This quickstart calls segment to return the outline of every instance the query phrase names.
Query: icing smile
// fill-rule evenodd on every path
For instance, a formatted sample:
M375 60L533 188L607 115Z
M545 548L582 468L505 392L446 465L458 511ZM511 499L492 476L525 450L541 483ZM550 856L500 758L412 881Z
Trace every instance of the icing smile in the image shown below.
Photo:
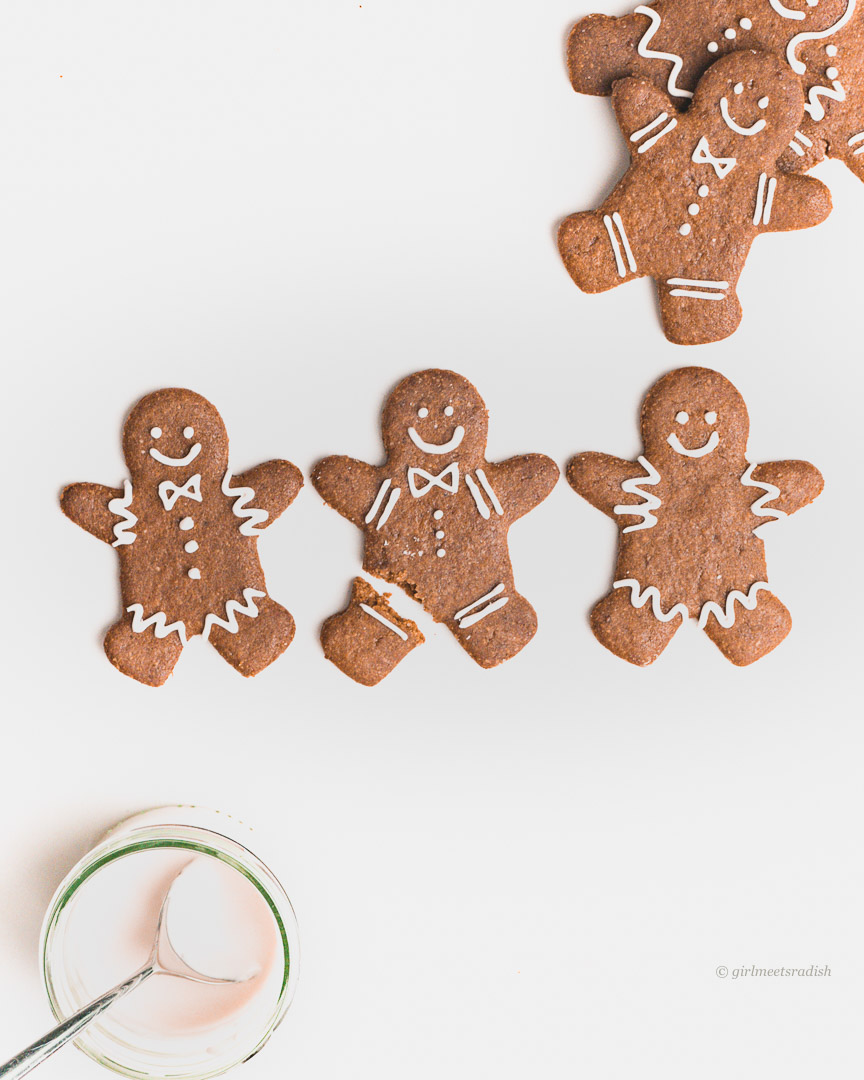
M462 442L465 432L464 426L457 426L454 431L452 437L444 443L438 444L426 442L419 435L414 427L408 427L408 434L415 446L422 451L429 454L439 455L449 453L457 449Z
M165 455L154 448L149 449L150 456L163 465L174 467L182 467L188 465L198 456L201 451L202 447L200 443L195 443L184 457L180 458L172 458Z
M724 122L729 129L743 136L752 136L762 131L766 126L766 120L761 118L748 128L741 126L733 119L730 112L728 99L725 96L720 99L720 111Z
M692 449L685 448L676 434L672 433L667 438L667 443L680 455L692 458L699 458L707 455L713 452L719 444L720 440L718 432L714 431L703 445Z

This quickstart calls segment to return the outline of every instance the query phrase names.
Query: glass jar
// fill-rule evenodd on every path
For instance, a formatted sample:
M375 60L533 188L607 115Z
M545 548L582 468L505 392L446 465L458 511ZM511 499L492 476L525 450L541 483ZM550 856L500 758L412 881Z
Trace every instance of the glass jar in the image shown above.
M118 871L117 861L147 855L147 875L154 864L172 866L171 860L202 856L214 858L242 876L258 891L273 921L275 947L264 999L245 1012L245 1027L236 1016L233 1025L217 1023L188 1037L155 1038L153 1030L130 1020L129 1010L121 1023L115 1006L86 1028L75 1044L92 1059L125 1076L135 1078L172 1078L176 1080L201 1080L218 1075L258 1053L281 1022L291 1002L297 981L299 948L296 920L289 899L274 875L247 846L253 831L229 815L190 806L177 806L142 812L118 824L72 869L53 896L41 933L41 968L51 1007L58 1020L64 1019L114 984L97 986L80 942L82 922L87 927L88 886L92 913L96 888L105 888L108 873ZM148 990L161 976L157 976L126 999L131 1005L135 995ZM124 873L145 866L141 861L118 867Z

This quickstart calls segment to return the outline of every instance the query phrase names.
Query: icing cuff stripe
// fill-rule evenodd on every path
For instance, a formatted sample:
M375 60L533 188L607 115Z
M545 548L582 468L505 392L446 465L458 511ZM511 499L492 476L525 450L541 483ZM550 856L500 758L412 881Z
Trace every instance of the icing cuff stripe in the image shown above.
M629 141L636 142L645 135L646 135L661 124L668 119L668 112L664 111L647 125L631 134Z
M620 504L613 507L613 512L617 515L624 516L631 515L641 517L643 521L622 529L625 533L653 527L657 522L657 518L652 512L662 505L661 500L656 496L648 492L643 491L640 485L652 486L658 484L661 478L657 471L643 455L636 459L648 475L644 477L637 477L625 480L620 486L625 493L642 497L643 502L636 504Z
M476 471L477 478L489 498L492 505L496 513L500 516L504 513L503 508L489 482L484 471L479 468Z
M769 591L768 582L756 581L749 589L746 595L738 590L733 590L727 595L725 603L725 610L717 603L713 601L706 602L701 609L698 626L703 630L712 614L723 629L729 629L735 623L735 604L740 603L746 610L751 611L756 608L758 600L758 592L762 590Z
M664 128L652 137L644 141L638 148L637 153L641 154L645 152L658 142L664 136L673 130L677 126L678 120L673 117Z
M622 219L619 213L616 210L612 215L613 221L618 230L627 259L630 271L634 273L637 271L637 267L624 226Z
M465 481L473 498L479 512L483 518L488 520L491 515L490 511L483 498L478 486L470 475L465 473Z
M224 475L221 486L222 493L235 499L232 509L234 515L239 518L245 519L238 529L243 536L258 536L264 530L258 527L270 516L268 511L248 505L255 496L255 491L247 486L231 487L232 473L229 468Z
M621 256L621 252L617 237L613 229L612 219L607 215L603 215L603 222L609 236L613 249L617 269L620 277L626 277L626 270Z
M384 526L401 494L401 488L394 488L389 497L388 501L376 527L376 532Z
M267 593L247 587L242 593L244 604L234 600L227 601L225 608L225 620L211 613L206 616L202 637L207 641L211 630L214 625L223 628L234 635L240 629L235 615L241 614L254 618L258 616L259 611L253 598L263 598Z
M108 502L108 510L122 519L113 526L113 532L116 539L111 546L116 547L131 544L136 540L136 534L130 531L139 520L129 509L133 496L133 488L130 480L125 479L123 496L112 499Z
M371 508L364 519L365 523L369 524L375 517L387 491L391 484L391 480L388 478L383 481L380 487Z

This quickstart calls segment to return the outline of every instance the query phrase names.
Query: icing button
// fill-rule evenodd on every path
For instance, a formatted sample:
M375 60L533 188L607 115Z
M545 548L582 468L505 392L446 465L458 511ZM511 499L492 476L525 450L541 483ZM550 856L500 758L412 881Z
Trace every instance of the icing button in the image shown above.
M195 540L187 542L184 546L184 550L188 553L193 553L199 549L199 545Z
M433 516L436 520L440 520L443 516L443 511L439 509L434 511Z
M707 48L709 52L714 53L718 51L719 47L718 43L716 41L712 41L708 43Z
M445 556L446 552L444 548L439 548L436 552L437 557L441 558Z
M445 535L444 531L440 530L438 530L435 534L436 539L442 539L446 536Z
M197 580L201 578L201 572L199 568L193 566L188 572L188 576L190 579Z
M685 236L689 235L693 229L689 223L685 223L680 226L679 231L680 235Z
M194 520L190 517L184 517L179 523L179 528L184 531L187 531L193 528L194 524Z

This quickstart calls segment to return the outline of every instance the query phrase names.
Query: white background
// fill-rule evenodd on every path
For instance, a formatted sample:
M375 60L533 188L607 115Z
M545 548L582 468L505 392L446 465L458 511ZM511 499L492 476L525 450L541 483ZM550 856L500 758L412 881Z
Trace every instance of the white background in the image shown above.
M593 298L579 293L559 263L553 237L560 216L597 205L625 163L608 102L572 94L562 54L568 24L591 8L571 0L365 0L206 0L6 0L0 28L2 333L4 486L2 841L0 867L0 1060L43 1031L51 1019L37 973L38 925L54 887L98 831L133 811L175 800L219 807L252 822L297 908L304 956L296 1001L283 1027L243 1075L256 1078L623 1077L860 1077L862 1000L860 482L863 187L837 162L816 169L834 192L834 215L820 228L758 240L741 281L744 324L726 343L682 350L663 339L648 279ZM307 488L259 545L271 592L297 618L297 637L283 659L247 682L198 639L163 690L147 689L113 671L100 640L118 613L116 554L62 517L56 495L67 481L121 482L120 424L137 397L160 386L190 386L216 403L228 426L235 472L276 456L308 469L327 452L381 460L377 411L395 380L425 366L453 367L477 384L491 412L489 459L542 450L561 462L584 448L636 457L640 397L660 373L692 362L721 369L741 390L751 411L750 459L810 458L824 471L827 489L815 505L765 531L772 587L794 614L791 637L755 667L737 670L690 624L650 670L633 669L594 642L586 615L610 583L616 528L563 483L511 532L517 583L539 612L539 634L513 662L485 672L401 594L396 607L419 621L429 640L375 690L355 686L321 655L318 625L343 604L361 553L360 535ZM830 979L719 980L715 968L831 965ZM94 1078L99 1068L71 1049L42 1068L44 1078Z

